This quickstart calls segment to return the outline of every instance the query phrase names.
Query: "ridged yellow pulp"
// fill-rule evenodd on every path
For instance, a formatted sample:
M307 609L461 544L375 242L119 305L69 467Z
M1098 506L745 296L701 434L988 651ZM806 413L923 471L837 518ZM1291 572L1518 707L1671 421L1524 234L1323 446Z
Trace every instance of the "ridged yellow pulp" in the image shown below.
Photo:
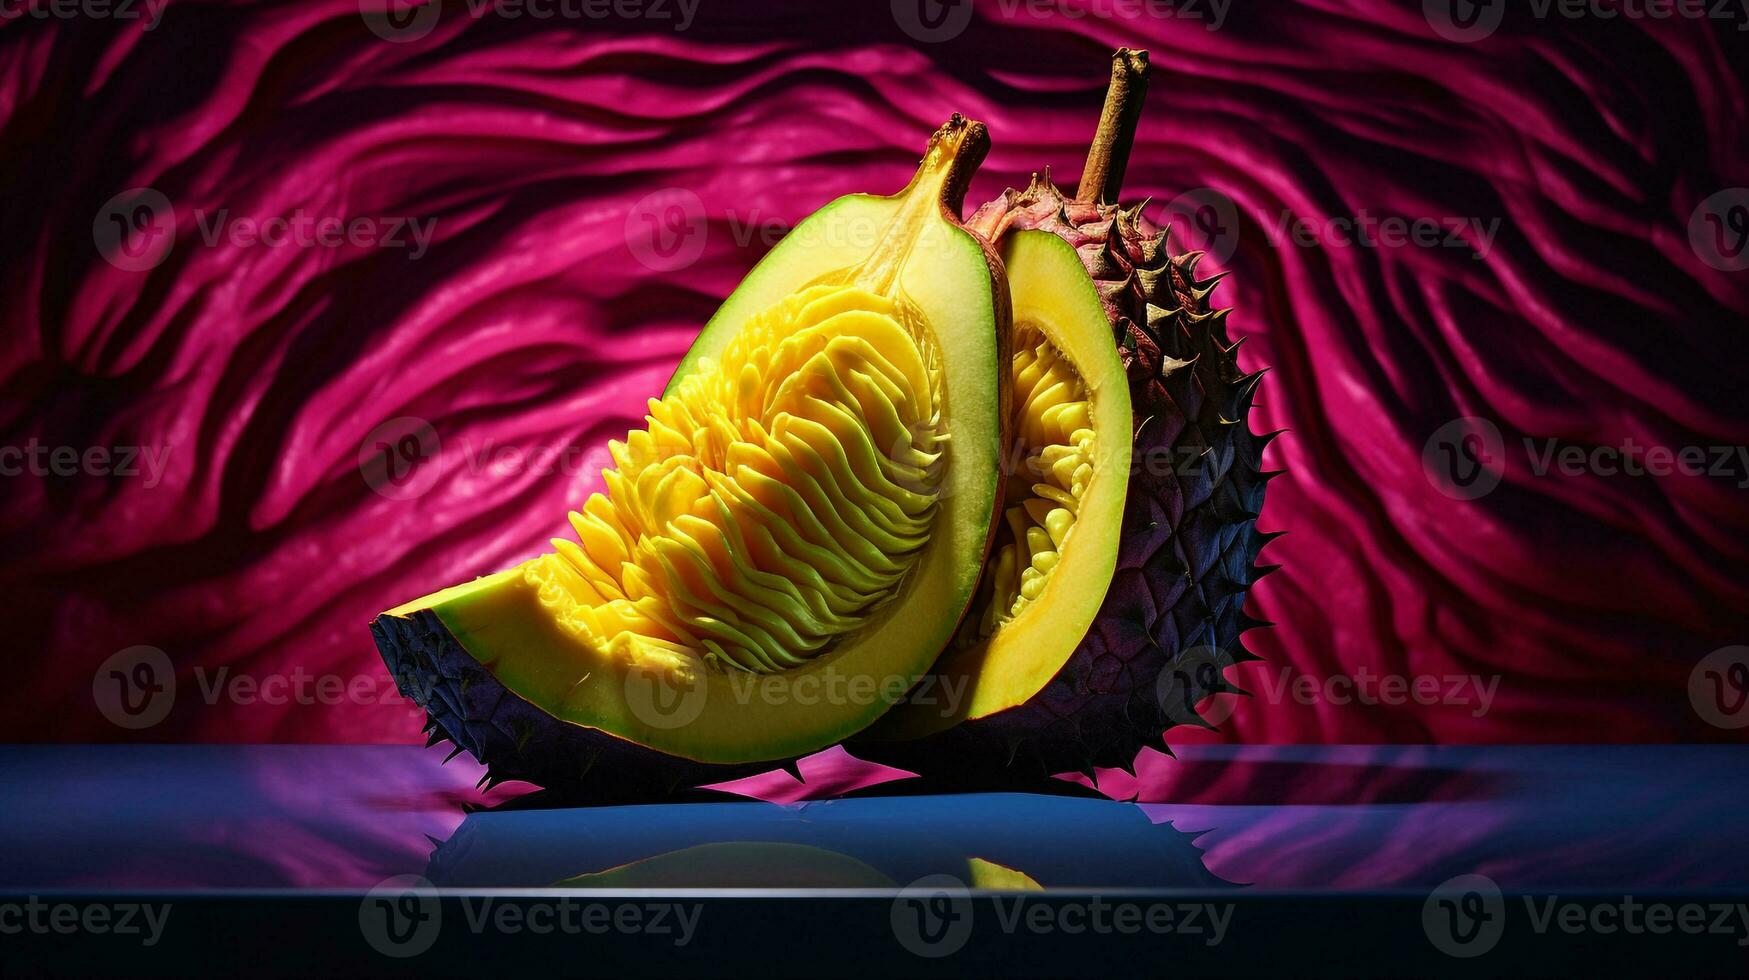
M968 644L988 637L1040 595L1074 527L1083 496L1093 476L1096 444L1086 386L1072 364L1033 324L1018 324L1011 373L1013 397L1010 445L1004 459L1009 467L1004 523L979 588L977 603L960 633L959 643Z
M642 665L663 665L689 674L698 663L767 674L802 665L859 625L895 592L929 534L939 495L946 442L935 357L925 324L906 306L855 285L820 285L791 296L745 323L719 361L704 363L666 397L649 401L648 427L610 445L615 467L605 472L606 489L569 516L578 540L555 539L557 553L541 562L542 596L581 640Z

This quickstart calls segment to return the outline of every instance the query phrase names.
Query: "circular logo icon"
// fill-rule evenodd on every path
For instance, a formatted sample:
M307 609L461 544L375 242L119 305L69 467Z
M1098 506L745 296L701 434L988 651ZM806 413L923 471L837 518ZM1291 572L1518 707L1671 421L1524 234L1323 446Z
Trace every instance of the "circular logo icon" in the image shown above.
M1749 188L1735 187L1714 193L1699 204L1691 216L1688 228L1690 244L1697 256L1709 265L1722 271L1734 272L1749 268Z
M426 952L434 943L441 928L442 908L436 889L428 879L416 875L397 875L385 879L370 889L361 902L358 917L361 934L369 945L379 953L394 958L410 958Z
M167 718L175 699L176 680L174 666L166 653L157 647L141 645L125 648L110 656L97 669L93 677L93 696L98 709L110 722L124 729L139 730L155 726Z
M626 214L624 233L628 247L637 260L652 271L669 272L691 267L703 253L708 235L705 207L698 195L685 188L671 188L646 194Z
M361 443L358 453L358 465L365 482L378 493L391 499L403 500L419 497L429 490L438 477L439 468L428 464L437 458L441 448L438 434L432 425L422 418L405 416L389 420L373 429Z
M1471 958L1486 954L1498 943L1504 930L1506 913L1505 901L1499 886L1490 878L1476 873L1452 878L1437 887L1424 902L1422 917L1424 930L1431 943L1442 952L1457 958Z
M627 670L624 680L624 688L628 706L635 717L652 728L666 730L681 728L695 721L703 711L707 698L708 682L701 673L679 678L671 671L635 666Z
M360 15L371 32L384 40L396 43L411 42L429 35L441 17L442 5L441 0L359 0Z
M1733 730L1749 726L1749 646L1728 646L1711 653L1697 664L1689 678L1688 691L1692 706L1698 715L1709 724L1722 729Z
M1218 693L1211 698L1207 693L1224 682L1224 668L1230 664L1230 660L1219 647L1200 645L1182 651L1171 665L1162 671L1156 682L1156 694L1163 713L1174 724L1218 726L1230 718L1237 704L1237 696L1230 693ZM1207 700L1203 711L1197 712L1197 706Z
M162 193L151 187L138 187L124 191L108 200L99 211L93 222L93 238L99 254L113 266L126 271L143 271L156 267L168 256L174 244L176 233L176 215L170 200Z
M957 37L969 26L973 12L973 0L892 0L891 7L893 18L901 30L908 36L921 43L941 43Z
M942 958L958 952L968 941L973 925L973 908L970 894L964 882L952 875L934 874L916 879L899 892L890 909L890 923L896 938L908 952L923 958Z
M1505 469L1504 441L1498 427L1490 420L1478 417L1464 417L1449 422L1437 429L1425 443L1422 458L1424 472L1432 485L1444 495L1457 500L1474 500L1491 493L1501 482Z
M1179 251L1201 251L1219 263L1226 263L1237 250L1240 238L1238 209L1233 200L1221 191L1208 187L1200 187L1181 194L1168 203L1165 210L1170 225L1169 234Z
M1459 43L1472 43L1489 37L1500 27L1504 17L1506 0L1424 0L1423 7L1426 20L1436 33L1447 40Z

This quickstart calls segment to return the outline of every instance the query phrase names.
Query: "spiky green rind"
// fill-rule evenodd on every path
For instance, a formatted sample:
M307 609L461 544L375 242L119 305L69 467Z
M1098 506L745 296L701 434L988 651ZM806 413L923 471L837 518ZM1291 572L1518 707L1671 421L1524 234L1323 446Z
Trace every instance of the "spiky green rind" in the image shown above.
M909 742L857 742L854 753L950 783L982 786L1097 768L1129 768L1143 747L1165 748L1164 732L1180 724L1207 725L1194 708L1209 695L1234 690L1223 675L1235 663L1257 658L1243 646L1242 633L1263 624L1245 614L1246 594L1268 567L1258 565L1259 552L1271 537L1256 528L1270 474L1261 469L1261 454L1270 437L1253 433L1246 421L1262 372L1243 373L1225 327L1229 309L1213 309L1209 299L1220 277L1198 279L1194 272L1201 253L1170 256L1164 230L1154 227L1139 211L1067 199L1045 176L980 208L967 225L994 241L1010 230L1033 229L1055 233L1074 246L1099 290L1128 378L1135 424L1133 462L1115 577L1091 630L1054 678L1028 702Z
M666 799L701 785L729 780L783 766L793 766L793 762L778 761L741 765L717 765L671 756L594 729L559 720L506 688L460 644L435 613L425 609L406 616L379 616L370 626L377 645L401 693L427 711L428 747L448 740L467 753L487 767L481 785L487 788L505 781L526 781L545 787L555 795L601 803Z

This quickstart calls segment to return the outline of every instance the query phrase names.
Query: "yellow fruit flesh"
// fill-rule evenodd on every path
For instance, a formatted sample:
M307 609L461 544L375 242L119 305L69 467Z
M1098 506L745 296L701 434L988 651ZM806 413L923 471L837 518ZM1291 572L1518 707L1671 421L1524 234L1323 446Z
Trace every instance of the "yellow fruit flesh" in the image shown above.
M1013 442L1004 459L1008 468L1005 518L979 590L977 604L958 637L959 646L968 646L987 639L1041 595L1073 533L1082 500L1092 480L1097 451L1087 388L1073 365L1034 323L1018 323L1010 372L1013 388L1011 427Z
M918 311L854 284L812 286L751 317L719 358L705 361L663 398L649 401L648 427L610 445L616 468L604 473L607 488L569 516L578 540L556 539L545 569L554 588L541 591L555 618L585 643L635 664L690 673L697 664L769 674L805 664L891 596L925 542L937 507L945 442L934 346Z

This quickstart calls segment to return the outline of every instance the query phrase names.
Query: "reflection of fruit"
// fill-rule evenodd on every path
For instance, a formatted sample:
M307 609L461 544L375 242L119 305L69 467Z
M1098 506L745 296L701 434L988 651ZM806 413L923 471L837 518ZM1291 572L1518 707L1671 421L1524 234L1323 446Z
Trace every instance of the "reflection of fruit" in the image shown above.
M577 875L556 883L555 887L593 888L892 888L894 881L862 862L829 850L799 844L739 841L705 844L668 852L602 871Z
M1138 751L1174 724L1199 721L1193 708L1212 693L1231 690L1223 669L1249 658L1238 637L1257 623L1242 611L1247 591L1258 576L1257 553L1267 539L1255 527L1269 474L1259 472L1265 438L1251 433L1245 421L1260 373L1243 374L1226 335L1226 310L1213 310L1208 300L1218 278L1196 279L1197 254L1169 256L1164 235L1139 213L1114 204L1139 108L1146 53L1124 51L1114 60L1113 85L1077 199L1066 198L1046 177L983 206L967 224L1000 244L1011 283L1015 335L1013 448L1003 458L1020 469L1009 477L1006 515L974 611L926 689L968 691L957 704L921 697L890 712L854 748L859 755L958 783L1004 782L1017 776L1131 766Z
M1202 889L1228 885L1205 868L1193 836L1152 818L1144 807L1103 799L1006 793L841 799L789 806L747 801L473 812L432 853L425 875L441 888L545 887L559 878L576 887L634 887L632 879L655 882L654 887L706 887L768 881L776 888L785 877L818 880L826 887L864 887L872 874L901 885L932 875L950 875L971 887L1007 890L1144 887ZM760 870L753 866L761 855L774 865L793 860L796 868Z
M1007 891L1039 891L1044 889L1041 884L1023 872L982 858L972 857L967 860L966 883L973 888Z
M650 401L649 427L615 444L605 489L570 518L577 538L554 541L557 552L394 608L372 624L380 650L404 691L427 708L436 740L447 736L489 766L489 778L596 787L627 795L728 778L822 748L866 726L922 674L947 642L970 600L990 535L1006 385L998 370L1008 332L1007 295L998 260L957 221L964 190L988 143L983 126L957 117L936 133L912 184L895 197L848 196L807 218L755 268L705 327L661 399Z
M861 861L825 848L789 843L738 841L704 844L668 852L598 872L580 874L557 882L554 887L583 888L892 888L898 883ZM954 869L954 876L970 887L1006 891L1038 891L1044 887L1023 872L972 856Z

